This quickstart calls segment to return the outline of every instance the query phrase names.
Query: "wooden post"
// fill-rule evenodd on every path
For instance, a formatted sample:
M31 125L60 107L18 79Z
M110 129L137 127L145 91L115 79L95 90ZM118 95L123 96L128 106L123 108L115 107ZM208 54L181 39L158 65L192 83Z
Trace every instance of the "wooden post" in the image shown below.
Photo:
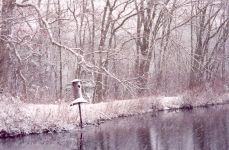
M81 112L81 103L78 104L79 109L80 121L80 127L83 128L83 125Z

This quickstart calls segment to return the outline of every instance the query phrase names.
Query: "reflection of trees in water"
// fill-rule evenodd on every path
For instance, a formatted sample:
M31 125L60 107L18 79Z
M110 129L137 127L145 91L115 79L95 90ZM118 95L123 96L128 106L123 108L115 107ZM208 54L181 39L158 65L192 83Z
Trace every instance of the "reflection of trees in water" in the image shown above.
M137 132L137 136L139 148L142 150L149 150L153 149L151 147L151 142L149 128L147 127L141 127L139 128L138 128L136 132Z
M85 149L99 149L104 150L129 149L133 150L137 149L150 150L193 150L191 149L200 150L228 150L228 128L229 124L227 121L227 114L222 111L214 111L208 112L207 110L201 111L197 111L192 112L172 113L164 114L157 118L138 118L129 122L121 121L114 124L102 125L100 129L95 131L92 140L91 138L88 142L94 141L94 146L93 144L89 147L85 147Z
M119 140L118 132L115 132L114 135L114 148L117 149L118 149L118 138Z
M209 113L206 109L203 114L200 110L200 114L198 110L196 112L190 113L192 112L175 113L170 116L166 116L165 118L161 117L156 120L155 121L149 130L151 133L147 135L147 129L142 128L137 132L142 136L138 136L138 140L139 144L144 145L151 145L151 149L158 150L166 150L170 149L183 150L193 150L191 149L200 150L228 150L228 139L229 141L228 134L228 128L229 124L227 116L227 113L218 110L213 112L211 109ZM141 139L144 133L145 137Z
M227 116L227 112L226 114L225 111L221 111L215 115L218 115L215 117L213 117L217 119L214 121L213 120L214 126L213 125L214 129L214 130L216 133L212 139L215 140L210 143L216 143L216 149L219 150L217 149L224 150L229 150L228 143L228 133L229 135L228 130L229 123L228 125L229 119Z
M93 148L89 148L91 149L98 150L104 150L108 149L109 145L108 146L109 142L109 136L106 137L108 138L104 138L107 136L104 135L108 133L104 132L103 132L99 130L100 131L95 131L94 134L94 138L92 139L93 141Z
M193 124L193 131L194 145L195 143L194 148L196 150L205 150L203 149L207 148L208 145L205 144L207 140L207 138L206 140L207 136L206 134L208 133L205 133L205 127L206 129L205 121L201 120L203 119L197 118L199 119L194 119Z
M169 131L170 133L174 131L175 130L169 130L172 124L171 124L168 126L167 122L162 122L161 121L160 126L156 126L158 127L158 130L156 130L160 132L159 136L161 149L162 148L168 150L169 148L169 142L168 144L170 137L171 136L168 136Z
M162 113L156 117L152 118L148 115L130 118L120 119L104 123L98 127L85 129L74 133L52 134L48 134L32 136L27 136L22 138L9 140L4 142L0 140L0 149L15 149L15 147L22 147L26 150L26 146L37 145L39 149L66 149L89 150L117 150L121 149L140 150L213 150L229 150L229 120L228 115L229 111L225 109L198 109L191 112L178 112Z
M112 140L110 142L112 149L132 149L130 150L140 149L138 148L138 144L137 133L136 128L130 125L125 127L124 127L120 129L121 128L114 128L110 130L113 130L112 134L111 132Z
M151 128L152 133L151 134L151 141L153 146L152 147L156 150L171 150L169 149L176 150L189 150L192 148L191 143L192 143L191 138L190 132L191 126L190 122L189 117L186 116L189 114L186 114L173 112L169 114L165 114L158 119Z
M225 119L224 117L225 120L223 122L223 128L224 132L223 135L224 133L225 144L225 148L228 150L229 148L229 130L228 129L229 125L229 121L228 117L229 119L228 113L225 113Z
M228 127L227 120L227 114L222 111L219 111L214 113L210 113L206 112L204 115L200 115L194 116L193 123L193 134L194 146L195 150L228 150L228 136L227 125Z
M104 139L105 141L104 136L103 134L105 133L101 132L100 132L96 134L98 135L96 136L98 140L97 139L98 143L98 146L101 150L105 150ZM97 147L96 148L97 150Z
M129 136L136 133L136 131L130 127L124 128L120 128L115 125L111 126L109 126L102 128L96 128L93 132L87 133L86 138L87 136L87 141L85 141L86 145L85 149L101 150L105 150L124 149L129 147L133 147L137 146L134 144L137 143L132 141L135 136Z

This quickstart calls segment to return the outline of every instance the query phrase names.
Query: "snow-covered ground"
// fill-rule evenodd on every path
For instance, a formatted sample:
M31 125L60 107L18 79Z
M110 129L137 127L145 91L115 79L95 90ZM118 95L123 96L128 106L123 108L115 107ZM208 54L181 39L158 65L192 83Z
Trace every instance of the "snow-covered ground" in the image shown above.
M78 109L77 105L70 107L68 103L62 103L57 105L51 104L31 104L25 103L21 101L17 98L9 97L2 95L0 98L0 137L11 137L16 136L36 133L53 132L68 131L73 130L78 128L79 124L79 116ZM229 97L229 92L216 97L211 96L210 98L208 94L197 96L196 98L184 95L185 96L169 97L162 97L164 96L142 98L140 99L127 100L108 102L93 104L81 104L82 110L82 115L84 124L98 124L105 120L123 116L138 114L160 110L175 109L182 108L186 108L210 105L215 104L219 104L228 103Z

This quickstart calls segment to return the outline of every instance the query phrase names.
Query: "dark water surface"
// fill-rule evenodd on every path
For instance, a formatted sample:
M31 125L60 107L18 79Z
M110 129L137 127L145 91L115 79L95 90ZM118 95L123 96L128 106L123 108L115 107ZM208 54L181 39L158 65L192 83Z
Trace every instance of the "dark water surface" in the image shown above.
M75 131L72 133L48 134L38 135L33 135L19 138L9 139L0 139L0 149L3 150L79 150L146 150L229 150L229 105L219 106L207 108L201 108L189 111L159 112L157 115L149 114L112 120L105 123L97 127L87 127L82 130L84 131Z

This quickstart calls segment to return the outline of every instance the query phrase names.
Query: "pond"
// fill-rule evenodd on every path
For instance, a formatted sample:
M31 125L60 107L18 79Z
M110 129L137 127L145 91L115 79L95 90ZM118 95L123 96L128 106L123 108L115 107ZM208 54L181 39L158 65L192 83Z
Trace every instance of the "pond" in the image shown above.
M33 135L18 138L6 139L0 139L0 150L45 150L120 150L229 150L229 108L228 104L223 106L218 106L206 108L201 108L189 110L165 112L151 113L137 116L115 119L111 121L107 121L99 126L90 126L86 127L82 130L77 130L70 133L47 134Z

